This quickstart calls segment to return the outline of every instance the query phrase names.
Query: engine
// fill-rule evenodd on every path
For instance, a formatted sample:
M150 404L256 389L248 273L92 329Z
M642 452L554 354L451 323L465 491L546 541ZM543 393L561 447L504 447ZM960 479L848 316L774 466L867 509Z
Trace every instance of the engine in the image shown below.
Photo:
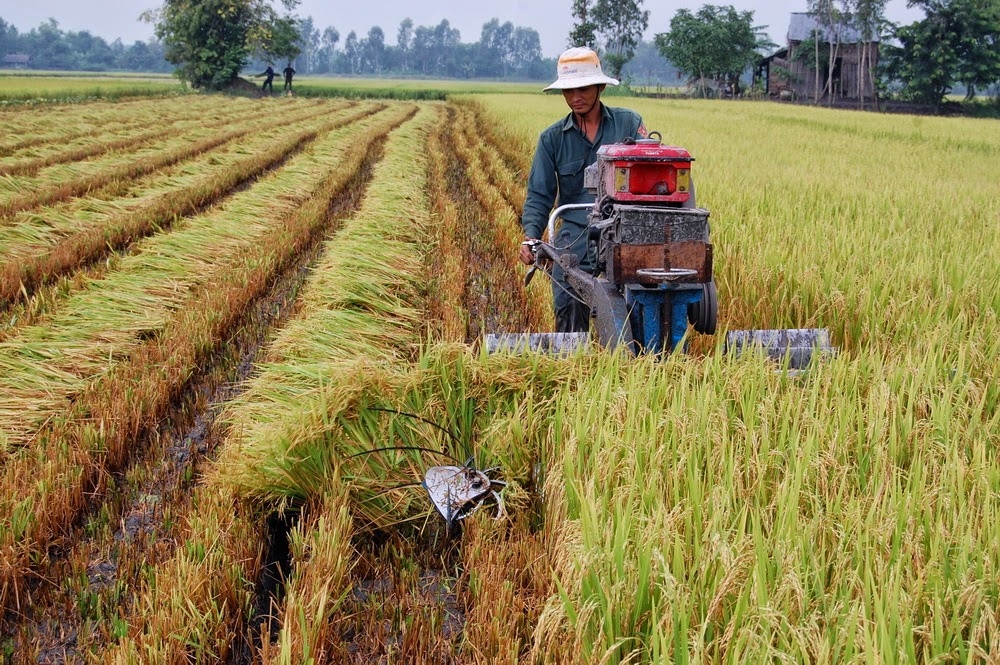
M709 241L708 211L696 208L691 169L693 158L686 149L662 144L655 131L650 138L603 146L598 151L597 161L585 173L585 184L595 195L596 202L591 215L591 238L597 242L598 272L617 285L633 284L653 286L665 283L710 283L712 279L712 247Z

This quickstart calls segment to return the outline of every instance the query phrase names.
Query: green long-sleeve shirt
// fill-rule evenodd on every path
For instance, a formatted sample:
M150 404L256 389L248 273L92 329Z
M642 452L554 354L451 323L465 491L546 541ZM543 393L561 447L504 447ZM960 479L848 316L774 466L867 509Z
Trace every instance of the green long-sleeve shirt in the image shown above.
M595 162L597 151L602 145L622 142L626 138L643 138L647 135L640 115L631 109L608 107L601 103L602 121L593 144L576 127L571 113L543 131L539 138L528 180L527 194L522 213L521 223L526 237L540 238L548 222L549 215L558 197L558 205L593 202L594 196L584 189L584 169ZM578 237L587 225L588 209L566 211L562 216L564 229L560 235L585 249L585 232L582 245Z

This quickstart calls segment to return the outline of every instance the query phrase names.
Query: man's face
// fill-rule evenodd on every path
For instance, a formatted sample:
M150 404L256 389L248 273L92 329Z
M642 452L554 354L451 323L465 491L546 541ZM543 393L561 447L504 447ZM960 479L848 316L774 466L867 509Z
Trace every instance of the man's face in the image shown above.
M581 88L567 89L562 91L565 101L574 113L579 114L584 114L591 110L597 102L601 89L604 87L600 85L593 85Z

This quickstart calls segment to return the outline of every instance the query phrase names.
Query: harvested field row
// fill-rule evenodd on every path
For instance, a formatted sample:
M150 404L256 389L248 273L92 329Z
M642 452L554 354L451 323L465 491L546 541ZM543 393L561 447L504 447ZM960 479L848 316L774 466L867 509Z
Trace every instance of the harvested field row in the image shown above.
M125 470L113 473L105 495L87 510L82 522L64 535L61 547L40 560L28 581L27 602L7 618L3 632L12 636L17 663L60 662L87 662L87 656L127 636L128 605L154 565L172 556L185 520L192 508L193 487L205 462L213 458L224 436L224 426L216 421L223 404L240 390L268 336L294 311L293 299L316 257L318 242L301 253L259 300L241 318L236 329L226 335L226 343L202 361L166 417L135 441ZM350 195L335 200L333 214L340 216L352 203ZM365 168L355 178L364 179Z
M262 112L256 117L234 118L228 126L221 127L198 124L182 135L144 145L134 152L121 154L115 153L96 160L53 165L32 176L12 176L0 180L0 223L9 223L14 213L53 203L119 182L125 182L199 154L252 132L254 128L246 123L271 116ZM319 113L322 106L289 104L286 108L291 113L298 111L299 115Z
M428 256L429 290L435 296L428 300L429 336L433 339L461 343L466 339L467 331L466 311L463 306L467 276L467 270L464 253L466 248L459 243L459 232L464 224L459 217L469 210L450 197L449 190L461 191L456 182L460 176L451 146L449 129L452 125L456 110L449 105L446 110L448 122L429 135L427 140L428 170L427 188L429 201L437 222L434 233L435 251Z
M478 147L488 154L482 161L485 168L489 169L489 179L501 192L505 200L517 216L519 220L526 192L525 185L530 168L534 147L526 137L512 134L509 129L492 124L485 108L481 102L461 97L454 103L460 107L469 107L475 118L475 136L479 137Z
M154 478L145 481L139 478L142 487L130 489L131 503L123 508L122 524L131 525L116 530L118 509L111 507L108 519L109 506L105 505L96 519L89 520L85 531L105 537L103 546L94 535L81 542L65 560L61 557L38 573L42 579L62 579L60 571L68 567L78 572L71 578L72 593L63 592L43 584L47 593L35 593L30 611L33 618L19 620L15 628L22 649L32 663L37 659L30 654L68 654L75 658L110 640L117 640L124 635L115 627L124 625L125 607L121 603L146 575L147 567L164 555L173 551L173 543L163 531L173 529L168 523L182 524L188 506L180 487L163 487L160 475L176 475L176 445L171 445L161 469L153 469ZM338 174L331 176L329 185L343 190L332 203L324 226L330 227L346 212L363 189L364 175L378 156L381 137L363 135L358 149L343 166L345 174L354 168L354 161L364 159L361 171L346 185ZM189 434L202 442L200 433L206 425L215 431L210 414L197 415L199 411L216 410L203 400L228 399L238 388L228 388L215 395L202 395L203 386L185 387L185 394L197 391L194 417L200 423ZM255 307L259 313L253 320L271 319L270 309L276 305L273 294ZM245 358L240 364L230 381L244 378L249 369ZM229 337L225 349L228 356L233 346L243 347L241 336ZM151 463L156 466L157 445L148 451L143 443L143 454L152 456ZM319 198L307 206L315 217L323 200ZM85 605L72 602L71 593L89 599ZM154 434L157 440L170 435L161 425ZM288 278L294 282L300 280L305 274L293 268L296 273ZM247 331L258 342L262 331ZM156 502L150 505L147 498L151 491ZM66 632L79 637L67 641ZM299 264L308 259L308 255L300 255ZM130 470L128 487L134 483ZM151 537L156 540L148 544L143 541ZM180 472L187 474L192 470L182 468ZM198 455L204 455L200 444ZM182 459L189 456L182 451Z
M413 112L409 106L397 106L365 122L369 138L359 144L357 127L332 131L307 152L290 160L281 171L266 178L213 213L190 220L171 234L151 239L148 246L123 260L122 270L104 281L103 287L75 296L55 319L67 322L67 329L54 322L45 329L24 334L4 344L1 354L23 366L5 381L23 395L14 414L5 414L5 435L31 432L16 415L52 407L54 419L24 442L31 444L8 461L3 471L13 518L0 523L0 543L7 562L16 562L4 571L4 600L9 603L33 547L50 542L60 526L75 515L93 493L100 494L106 470L119 467L136 435L157 420L197 365L199 357L221 342L223 333L242 310L243 302L264 287L275 269L301 249L309 234L321 227L330 193L319 197L317 187L338 191L354 173L337 164L338 155L349 165L357 151L366 148ZM37 379L28 367L47 372L62 363L66 366L58 381L46 387L73 401L70 408L37 391L23 390ZM31 351L50 344L61 338L61 353L47 352L31 361ZM320 211L308 205L294 212L316 192ZM142 274L156 275L155 282L143 278ZM40 345L29 341L36 338L48 340Z
M33 175L43 168L57 164L80 161L113 152L127 152L132 147L154 142L172 135L182 135L190 129L207 126L223 126L237 120L247 120L247 111L234 106L216 106L210 111L194 112L186 108L179 108L177 114L164 115L162 106L148 118L127 124L113 124L107 127L97 127L75 139L65 138L45 147L33 147L3 158L0 162L0 176L21 175Z
M362 105L354 112L328 113L300 119L284 140L249 137L222 150L214 150L167 172L159 171L137 183L132 188L138 196L102 201L87 199L61 209L47 208L44 214L21 213L21 224L0 228L0 255L11 258L0 269L0 303L17 301L20 297L30 295L38 286L67 271L99 258L108 251L121 248L148 234L168 228L173 221L219 201L281 163L315 139L319 133L358 121L385 106Z
M477 140L477 125L473 107L458 106L459 111L452 126L450 140L457 162L449 171L449 196L462 212L457 233L458 246L465 248L465 265L476 265L478 270L468 271L464 307L468 313L469 326L466 341L473 342L488 332L520 332L531 329L530 315L543 317L541 307L529 307L522 276L517 270L516 256L522 237L519 224L521 202L513 203L504 197L504 192L509 193L515 175L495 160L496 156L487 142Z
M422 380L407 375L405 358L397 355L407 342L392 333L417 301L411 297L400 303L395 291L410 280L403 244L399 260L358 261L362 246L370 253L376 241L365 232L356 239L348 226L328 253L329 262L304 294L303 317L284 330L271 351L277 356L230 409L234 429L213 482L232 487L242 499L264 512L294 508L303 512L291 535L292 555L284 606L277 609L280 631L272 643L265 635L258 655L266 662L289 662L309 656L319 662L371 662L380 658L435 662L458 655L460 632L474 636L471 647L461 653L509 654L511 663L527 653L531 627L542 602L524 597L528 591L548 588L538 540L527 533L527 521L511 531L489 529L471 538L467 556L474 565L475 592L467 591L461 551L453 543L437 547L405 525L415 517L428 518L426 501L411 493L379 495L401 482L418 477L428 461L410 453L349 460L349 455L385 444L437 446L463 460L470 449L455 450L453 441L426 441L427 429L365 418L342 431L330 417L370 401L405 405L399 408L420 413L443 409L437 420L454 431L467 431L475 419L473 377L436 382L434 372L451 373L436 366ZM358 232L414 213L413 198L398 190L395 197L374 195L365 203L380 214ZM429 293L430 299L451 298L451 284L437 278ZM460 131L429 144L455 146L467 138ZM477 219L477 199L466 198L451 205L473 209L465 221ZM373 548L366 544L375 532L387 533L389 542ZM222 544L205 541L198 547L215 547L215 561L224 562ZM208 580L196 575L181 582L181 587L203 586ZM396 266L392 292L381 286L392 265ZM507 573L513 569L526 571L512 590ZM469 191L465 177L453 183L455 191ZM452 118L440 131L463 124ZM310 293L325 296L313 307ZM401 376L380 367L400 367ZM410 397L397 395L408 389L417 391ZM350 565L348 552L361 557ZM463 607L476 622L468 625ZM383 358L381 348L397 350ZM457 360L448 355L445 368ZM220 511L233 502L225 498ZM414 389L412 381L427 381ZM345 491L353 500L345 506ZM398 574L399 567L414 574Z
M62 312L44 325L22 330L19 335L0 344L0 361L3 365L2 381L9 398L0 417L0 430L6 434L8 443L26 443L32 429L31 422L43 423L64 408L64 400L109 368L108 357L127 358L130 347L158 334L163 321L189 297L189 291L211 281L213 265L223 266L228 252L254 241L254 234L267 232L271 223L310 195L309 179L321 176L331 153L346 151L345 145L357 130L343 127L324 136L323 143L230 201L223 207L196 218L186 220L172 233L152 238L121 264L120 270L86 292L70 299ZM104 314L95 318L88 316L96 311ZM377 115L367 125L380 122Z
M56 244L82 225L94 225L113 215L139 210L153 198L169 193L203 177L206 172L225 173L241 160L266 149L281 139L282 135L276 136L249 132L214 148L147 173L128 181L114 181L113 186L89 192L79 197L57 202L37 209L19 212L11 218L9 224L0 228L0 254L25 257ZM322 122L325 116L338 117L356 106L352 104L334 104L325 105L322 110L301 108L286 120L294 121L293 129L307 122ZM366 104L367 109L381 108Z
M60 143L95 133L110 126L126 127L141 124L136 118L144 118L143 122L148 126L151 120L167 101L160 99L139 98L117 102L92 102L83 107L79 105L48 106L42 114L35 107L9 108L1 111L8 133L0 143L0 157L8 157L17 151L34 146L55 142ZM216 112L220 99L210 96L188 95L184 97L184 107L193 115ZM254 100L244 100L242 105L247 109L253 104Z
M312 150L292 160L281 171L255 183L254 187L228 200L224 206L174 226L174 232L151 238L121 263L119 270L91 289L69 299L64 309L44 325L26 328L0 346L0 384L9 398L0 411L0 431L6 435L8 445L27 445L35 427L63 411L66 399L110 368L108 358L127 358L131 348L158 334L165 321L181 306L192 290L211 282L213 270L224 270L226 255L255 241L254 235L264 233L283 215L309 197L312 183L318 182L333 155L349 154L356 128L343 128L328 133ZM384 122L379 115L367 120L367 126Z
M376 168L360 210L327 243L325 252L301 295L301 315L286 326L269 352L272 364L265 365L229 411L228 419L237 421L222 451L242 463L259 445L256 432L272 430L288 420L283 410L290 400L300 409L308 405L309 386L323 381L327 369L363 353L397 354L396 345L416 345L421 324L418 310L408 317L399 299L410 299L418 294L423 273L418 255L414 258L412 240L420 238L426 227L426 203L420 193L423 178L412 162L425 132L438 115L427 107L416 118L393 133L394 140L385 144L385 155ZM135 662L149 654L162 662L178 662L190 656L203 661L230 657L236 648L262 638L259 626L246 624L246 614L227 611L226 605L251 608L255 594L252 584L259 577L260 553L253 550L263 521L253 519L253 506L235 499L228 486L229 470L212 471L197 492L198 509L189 519L187 540L172 560L159 569L156 580L136 606L141 609L129 641L123 641L114 654L115 662ZM345 321L385 322L387 308L404 316L391 318L396 332L377 332L375 338L365 338L357 326L343 325ZM413 277L400 281L400 265L412 265ZM200 652L188 652L185 644L198 644ZM191 588L200 589L196 597L190 595ZM221 462L223 470L234 462Z

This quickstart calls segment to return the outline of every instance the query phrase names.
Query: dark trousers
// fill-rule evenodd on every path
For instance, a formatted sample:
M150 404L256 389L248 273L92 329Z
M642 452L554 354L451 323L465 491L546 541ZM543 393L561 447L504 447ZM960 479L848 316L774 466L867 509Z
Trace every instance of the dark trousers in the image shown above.
M591 311L589 307L575 300L571 300L562 306L555 308L556 332L589 332L590 326Z
M553 285L553 301L557 332L588 332L590 328L591 311L589 306L579 301L577 293L568 282L564 273L559 265L555 264L552 269ZM595 247L590 247L585 226L564 222L557 235L556 246L576 255L580 260L579 268L588 273L593 272Z

